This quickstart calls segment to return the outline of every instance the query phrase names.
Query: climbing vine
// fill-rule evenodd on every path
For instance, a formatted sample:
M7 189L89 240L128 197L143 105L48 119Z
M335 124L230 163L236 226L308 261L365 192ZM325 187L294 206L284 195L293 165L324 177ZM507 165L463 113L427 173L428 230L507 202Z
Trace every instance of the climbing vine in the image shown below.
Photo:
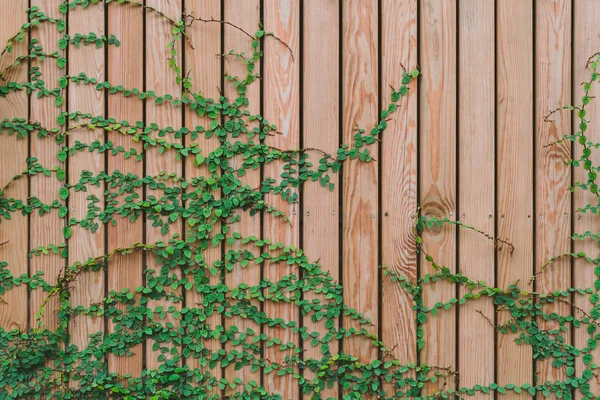
M166 20L172 27L169 62L176 82L183 88L181 97L115 85L86 75L66 73L66 59L58 52L47 53L35 38L28 42L28 52L0 71L0 97L24 91L32 98L52 97L59 108L70 85L86 85L112 96L135 97L145 101L185 108L209 119L207 126L175 128L142 121L118 121L113 118L76 111L59 113L55 129L20 117L0 121L0 133L22 140L54 141L59 147L54 165L44 165L35 156L27 159L27 167L0 188L0 224L15 215L46 214L54 210L65 220L64 241L30 249L30 258L54 253L70 261L68 243L76 226L94 233L103 225L127 224L142 219L170 239L153 243L136 243L66 265L57 277L46 277L41 270L15 277L6 262L0 262L0 296L19 286L43 293L43 300L29 331L0 330L0 398L112 399L219 399L224 392L228 398L279 399L278 393L269 393L260 381L221 377L219 371L231 364L237 370L292 377L306 396L321 400L324 389L340 385L344 399L377 398L446 399L484 393L525 393L569 399L577 392L582 399L598 399L589 384L597 378L597 365L592 354L600 338L597 321L600 317L600 260L584 253L558 255L545 263L542 273L559 257L581 258L596 266L597 278L589 288L569 288L551 293L524 291L518 282L504 289L471 278L437 263L428 253L421 237L424 230L449 224L485 235L501 251L513 252L513 244L460 222L414 214L417 251L425 256L424 273L415 281L382 266L382 270L412 297L419 352L426 346L422 326L437 314L482 297L491 299L497 311L509 314L507 322L494 328L501 334L514 334L519 345L531 346L534 360L551 360L554 368L565 369L565 380L502 385L486 382L468 388L460 384L459 373L446 366L401 363L378 337L369 331L371 323L362 313L343 304L343 287L298 247L256 236L244 237L233 228L243 214L269 213L289 223L286 215L266 201L268 193L295 204L304 185L314 181L333 190L332 177L347 159L373 163L369 148L383 132L419 71L405 71L399 88L392 88L390 101L369 130L356 127L353 142L332 154L316 149L280 149L267 145L266 137L279 134L276 126L248 110L247 89L259 79L258 64L264 39L288 45L262 28L253 34L243 31L253 46L250 54L228 52L247 67L245 77L226 75L226 82L235 88L234 98L212 98L192 91L192 80L177 63L176 42L187 41L194 22L232 24L185 15L178 21L149 6L131 0L105 1L123 6L142 7ZM77 181L67 181L64 165L76 152L96 152L143 161L147 149L174 153L177 160L192 158L194 167L208 172L193 178L163 172L155 176L119 172L82 172ZM144 285L111 292L99 303L85 306L71 304L71 294L82 274L105 269L110 258L139 252L156 259L157 269L146 267ZM590 154L598 145L587 137L586 107L592 99L592 84L598 80L599 55L589 61L590 76L581 105L565 107L558 111L576 111L580 130L561 139L582 146L582 156L568 163L587 171L588 181L575 183L571 189L590 191L598 202L582 207L579 212L599 213L597 174ZM74 46L119 46L118 37L66 32L65 18L50 18L41 8L28 8L29 20L5 45L0 58L12 52L14 46L25 40L28 30L51 23L60 34L58 49ZM37 175L62 182L54 200L48 203L34 196L23 199L7 198L5 189L15 181ZM108 355L127 357L143 342L157 353L157 368L144 367L141 376L122 375L108 368ZM264 278L257 284L226 285L226 276L239 269L268 262L269 269L284 265L294 271L275 281ZM75 317L104 318L114 329L90 334L85 347L74 345L69 330ZM282 302L295 306L306 320L321 321L325 329L317 332L265 312L265 304ZM44 78L39 67L30 67L27 82L7 82L7 72L33 59L54 63L62 72L56 82ZM466 288L463 296L434 304L424 304L423 288L444 281ZM338 350L337 341L350 337L364 337L364 345L376 348L380 356L366 363ZM244 183L244 173L276 161L284 164L281 176L265 176L258 188ZM577 317L547 311L547 303L570 303L573 296L587 297L591 304L589 313L577 308ZM88 210L81 220L70 216L65 201L75 192L87 192ZM106 131L108 140L66 145L69 133L82 129ZM300 345L267 334L266 327L287 330L318 351L319 356L307 357ZM577 348L566 339L567 327L586 330L590 337L585 347ZM101 0L76 0L58 5L61 16L78 7L84 8ZM449 377L457 386L445 385L434 394L424 394L424 384ZM110 139L118 134L142 144L143 151L117 145ZM209 153L191 140L201 137L217 139L219 145ZM261 330L241 329L232 324L233 319L254 321ZM44 325L44 314L55 311L58 323L54 329ZM264 357L266 347L281 350L281 361ZM337 321L344 316L358 321L359 328L343 327ZM199 304L185 304L185 291L200 294ZM598 240L599 233L574 234L572 240ZM206 255L211 248L225 249L220 258L210 261ZM174 234L171 229L176 222L185 225L185 235ZM215 339L223 346L216 351L206 344ZM93 187L104 188L102 199L94 194ZM557 328L544 328L543 321L554 321ZM141 187L150 189L145 197L138 194ZM51 302L57 302L59 309L49 311ZM582 359L583 368L575 369L577 359ZM318 163L308 155L317 153Z

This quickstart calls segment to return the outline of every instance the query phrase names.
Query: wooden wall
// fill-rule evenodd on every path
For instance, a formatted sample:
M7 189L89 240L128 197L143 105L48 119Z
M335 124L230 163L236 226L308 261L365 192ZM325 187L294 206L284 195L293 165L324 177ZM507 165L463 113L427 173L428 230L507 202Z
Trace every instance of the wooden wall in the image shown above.
M426 231L424 244L439 263L503 287L520 280L523 287L548 258L571 250L570 232L598 229L591 217L572 214L586 199L582 193L571 194L566 187L583 172L564 166L571 153L570 143L544 147L571 130L572 119L568 113L556 114L552 122L543 122L547 111L581 98L586 59L600 48L600 4L594 0L151 0L145 1L176 19L184 10L206 18L223 18L253 32L260 21L291 47L294 56L274 41L267 41L260 67L264 78L248 93L253 106L284 133L271 143L279 147L318 147L330 152L352 139L354 126L370 127L389 98L389 86L399 87L403 68L420 67L422 75L374 150L376 163L347 162L333 192L308 184L298 205L273 201L291 215L291 226L267 216L244 217L236 229L246 235L263 233L274 240L301 245L312 259L319 259L345 287L345 300L375 322L374 328L401 361L417 362L416 335L409 296L377 269L381 263L413 278L431 272L428 262L416 255L412 219L418 204L425 215L458 219L495 235L508 238L517 246L513 255L494 249L491 242L473 232L448 228ZM100 4L68 14L68 32L115 34L122 46L69 48L67 69L116 84L179 94L166 61L167 23L139 8ZM463 386L495 381L501 384L531 382L534 373L544 382L557 373L548 363L533 363L530 347L515 345L511 336L497 335L489 321L503 322L490 301L477 301L430 319L423 330L427 345L420 354L420 362L458 369ZM62 241L63 221L54 212L47 216L16 217L0 225L0 241L11 240L0 248L0 259L8 261L16 274L42 270L54 277L65 262L59 256L27 259L28 249ZM212 96L218 95L223 71L234 72L244 68L233 59L214 56L222 51L248 49L247 37L228 26L198 24L193 31L194 49L185 45L181 61L192 74L197 89ZM61 110L79 110L131 121L143 119L175 127L197 125L202 120L178 109L142 103L73 85ZM142 284L143 256L112 259L106 273L85 274L72 295L74 305L100 301L107 291ZM194 171L172 157L149 154L144 163L85 152L72 156L64 167L73 178L82 170L116 170L145 173ZM138 222L124 228L102 227L97 234L75 229L68 261L77 261L135 241L160 239ZM17 141L3 134L0 138L0 185L25 168L25 159L33 155L48 165L56 165L54 141ZM42 296L20 289L9 292L0 306L0 322L3 327L31 328ZM59 110L49 99L29 99L22 93L0 101L0 118L21 116L51 127ZM3 44L27 19L24 9L33 4L58 17L56 0L1 0L0 40ZM564 259L536 281L536 290L545 292L594 280L592 270ZM57 180L34 177L11 186L8 196L35 196L52 201L59 188ZM445 283L426 287L426 305L459 295L460 289ZM83 345L89 332L112 328L83 318L73 326L74 342ZM288 398L300 398L297 385L269 375L264 385ZM111 367L134 374L141 373L142 350L131 359L110 359ZM56 50L57 30L42 26L29 32L51 51ZM351 340L344 340L341 349L367 360L377 353ZM230 282L257 282L261 271L250 267L229 276ZM68 198L70 216L85 214L83 193ZM105 139L103 131L73 133L69 140ZM46 78L56 80L58 71L51 63L39 63ZM288 305L269 305L290 319L300 319ZM28 80L25 67L9 75L10 80ZM587 113L594 122L600 111L594 104ZM155 355L149 350L145 357L148 367L153 367ZM580 348L587 334L570 336ZM441 381L425 389L430 393L450 382ZM44 324L51 326L57 322L48 311ZM259 184L259 171L246 178ZM279 166L273 163L265 173L277 173ZM591 135L600 136L597 125L591 124ZM263 276L276 278L267 268ZM240 373L226 369L228 377Z

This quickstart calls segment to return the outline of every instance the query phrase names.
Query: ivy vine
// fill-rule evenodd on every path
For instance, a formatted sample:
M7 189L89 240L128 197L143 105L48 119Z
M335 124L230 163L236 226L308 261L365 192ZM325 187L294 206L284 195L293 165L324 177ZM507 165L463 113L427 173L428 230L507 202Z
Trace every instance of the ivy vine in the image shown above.
M577 392L582 399L597 399L589 384L599 378L593 353L599 340L600 296L600 260L584 253L558 255L547 262L540 274L561 257L581 258L594 265L597 277L590 288L568 288L551 293L524 291L517 282L506 288L495 287L439 265L427 251L420 236L424 230L448 224L477 232L492 240L500 252L515 249L508 240L496 238L457 220L431 218L415 212L416 251L425 255L424 274L414 281L382 266L383 270L412 297L419 352L427 345L423 337L423 324L437 314L482 297L490 298L498 311L510 315L506 323L494 328L502 334L516 334L516 343L532 347L534 360L552 360L552 367L566 369L565 380L501 385L489 382L463 388L457 371L447 366L401 363L370 329L371 322L359 311L344 305L342 286L298 247L255 236L245 237L231 227L244 214L268 213L287 221L286 214L266 202L266 194L276 195L292 204L298 202L303 185L315 182L333 190L332 177L347 159L373 163L369 148L384 131L419 70L405 71L399 88L391 90L391 99L369 131L357 127L352 142L331 154L314 148L280 149L268 145L266 137L279 134L275 125L248 110L247 88L257 80L262 40L271 39L288 45L261 27L254 35L244 31L253 48L251 54L227 53L246 65L246 76L224 76L235 89L235 98L211 98L192 91L192 82L178 64L175 42L186 40L193 21L234 25L225 21L205 20L188 15L176 20L145 4L128 0L106 1L124 6L141 7L167 20L172 27L169 65L182 92L181 97L115 85L83 74L67 74L66 60L59 52L47 53L35 38L29 41L28 52L0 71L0 98L24 91L32 98L52 97L59 108L70 85L88 85L103 93L185 108L209 119L207 126L175 128L142 121L118 121L113 118L76 111L59 113L55 129L20 117L0 121L0 133L20 140L29 139L57 143L56 165L44 165L35 157L28 158L27 167L0 188L0 224L15 215L46 214L54 210L65 220L64 241L31 249L30 258L53 254L69 259L69 242L75 226L94 232L104 225L117 225L144 219L150 228L170 235L170 239L153 243L137 243L67 265L57 277L46 277L41 270L15 277L6 262L0 262L0 296L19 286L44 293L45 297L29 331L0 329L0 399L218 399L227 387L227 398L278 399L281 395L267 392L259 381L222 378L216 373L231 364L237 369L293 377L305 395L321 400L324 388L341 387L344 399L381 398L450 399L482 393L525 393L571 399ZM115 144L113 136L122 135L142 144L142 148L174 153L177 160L191 158L195 168L203 167L209 173L192 178L164 172L153 177L120 172L82 172L78 181L67 181L64 165L75 153L84 151L123 156L143 163L145 152ZM103 269L114 255L126 256L140 251L157 260L157 269L144 268L145 284L111 293L99 303L85 307L71 303L71 292L82 274ZM25 40L28 31L44 24L52 24L60 34L57 46L119 46L118 37L66 32L65 16L70 9L83 8L102 0L76 0L59 4L60 18L53 19L36 6L27 10L29 21L6 43L0 58L12 52L15 45ZM576 182L571 189L591 192L598 201L578 211L597 214L600 207L596 167L590 154L599 146L587 137L586 107L592 99L591 85L598 80L598 54L588 64L591 75L581 104L560 109L577 112L580 130L561 139L582 145L582 156L568 162L587 171L587 182ZM158 355L158 368L145 368L140 376L122 375L108 369L108 355L128 357L140 343L148 343ZM62 185L50 204L34 196L23 199L7 198L5 189L15 181L37 175L58 180ZM272 269L283 263L295 271L275 281L264 278L257 284L226 285L223 277L250 264L267 263ZM68 329L75 316L107 319L115 329L91 334L84 349L74 345ZM278 327L289 331L319 351L319 356L307 357L300 346L268 335L263 330L241 329L231 324L232 318L252 320L262 327ZM263 304L280 302L295 305L305 320L322 321L326 329L318 332L264 312ZM6 73L32 59L54 63L62 72L56 82L45 80L39 67L30 68L26 82L8 82ZM365 346L377 347L380 357L365 363L331 345L350 336L364 338ZM434 304L424 304L423 288L444 281L467 288L465 295ZM264 177L259 187L250 187L243 179L246 172L276 161L284 163L281 176ZM587 297L591 304L589 313L579 308L576 316L547 312L547 303L570 303L573 296ZM64 202L75 192L87 192L88 211L82 219L70 217ZM67 136L76 129L105 130L108 140L67 145ZM590 337L585 347L577 348L566 339L567 328L585 329ZM51 330L42 323L48 303L58 298L58 326ZM437 381L446 376L458 383L433 394L423 395L424 384ZM191 140L201 137L218 139L218 147L208 154ZM283 362L264 358L264 348L280 348ZM184 304L184 292L195 291L203 298L199 304ZM208 261L205 252L216 247L226 249L220 259ZM337 322L342 316L359 321L359 328L344 328ZM599 240L600 233L573 234L572 240ZM171 233L171 225L182 221L186 236ZM207 340L217 340L224 346L215 352L206 346ZM556 321L557 329L545 329L541 321ZM103 199L93 194L92 187L103 188ZM202 368L193 368L184 360L195 359ZM144 187L153 190L143 198L137 189ZM167 300L169 305L154 306L153 300ZM584 368L576 371L575 363L581 357ZM209 316L221 315L217 322Z

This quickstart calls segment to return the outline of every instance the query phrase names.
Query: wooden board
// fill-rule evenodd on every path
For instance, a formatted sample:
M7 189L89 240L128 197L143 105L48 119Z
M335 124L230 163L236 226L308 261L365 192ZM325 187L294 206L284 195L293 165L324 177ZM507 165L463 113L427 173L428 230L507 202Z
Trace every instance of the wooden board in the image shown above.
M146 11L146 90L152 90L159 94L170 94L177 98L181 96L181 86L176 83L174 71L169 67L168 62L170 51L167 47L167 43L171 39L172 25L162 17L150 11ZM146 104L146 112L147 124L155 123L160 127L172 127L178 130L182 125L182 107L165 103L158 105L151 99L147 99ZM145 164L147 176L156 176L162 171L182 176L182 162L176 160L176 152L167 150L160 155L157 147L150 147L146 152ZM181 1L147 0L146 5L154 7L173 19L180 19L182 12ZM147 224L146 235L146 242L150 244L160 241L166 241L176 233L182 234L181 219L178 219L170 228L166 235L162 235L159 229ZM146 362L147 368L157 368L161 363L156 359L160 353L152 351L152 342L148 342L146 348L147 357ZM148 307L155 308L161 305L166 306L174 305L177 309L181 309L181 303L175 303L164 300L152 300L148 302ZM160 274L160 268L154 256L147 256L147 268ZM177 52L176 61L180 66L182 61L181 43L176 43ZM164 139L170 142L178 142L182 139L176 139L170 134ZM177 323L175 319L168 316L162 323L170 322ZM152 190L148 188L146 196L153 195Z
M417 165L418 159L417 136L417 122L418 86L413 82L410 87L408 99L403 99L397 112L393 115L381 139L381 148L378 162L380 166L381 208L380 212L382 264L399 274L407 276L415 283L417 276L417 258L414 228L414 215L417 209ZM388 0L382 2L381 17L381 85L380 100L381 108L385 109L390 102L390 87L398 89L401 85L404 65L409 71L416 67L418 38L417 25L417 0L398 1ZM383 277L381 289L387 300L381 303L381 335L386 347L390 348L394 357L404 364L417 363L417 344L415 318L412 297L388 275ZM393 394L393 385L388 385L385 390Z
M494 0L461 0L459 4L459 73L458 132L459 182L458 219L485 232L493 234L495 221L494 198L495 193L494 182L495 89L494 48ZM459 312L458 365L461 387L471 387L477 384L494 381L494 341L495 329L487 319L494 321L495 313L491 299L482 299L462 305ZM459 233L459 270L473 280L482 280L494 285L494 247L491 240L473 231L461 229ZM473 398L488 398L491 396L480 393ZM459 294L463 295L467 291L460 286ZM479 43L489 43L485 47Z
M144 74L139 72L144 60L144 11L141 7L123 6L113 3L108 5L108 34L114 34L120 42L120 47L110 46L108 50L108 81L115 85L120 85L129 89L144 87ZM127 288L133 290L143 284L143 254L139 251L126 256L117 255L108 262L108 291L119 291ZM144 242L143 231L144 220L141 216L137 221L131 223L127 218L123 219L117 218L117 226L108 226L108 250L130 246L135 243ZM143 101L135 97L126 98L120 94L108 97L108 117L120 121L125 120L130 122L143 121ZM109 369L123 374L127 373L137 376L141 376L143 359L143 345L137 345L131 351L135 354L130 357L109 356ZM136 161L134 156L126 159L122 152L114 156L107 156L107 172L118 171L143 176L143 161ZM122 146L126 149L134 148L140 155L143 151L141 143L135 142L129 137L116 133L112 133L107 137L117 146ZM135 192L141 197L144 191L139 187Z
M456 219L457 202L457 156L456 152L457 142L456 128L457 124L457 50L457 2L453 0L438 1L430 0L421 3L420 12L419 50L422 73L419 84L419 107L420 201L422 215L430 217ZM456 348L456 309L451 309L428 319L424 326L424 339L427 343L420 354L420 362L424 364L456 368L456 354L445 349ZM438 264L445 266L456 272L456 229L448 225L438 229L426 230L423 234L423 246ZM445 281L425 286L423 293L424 303L430 306L438 302L444 302L456 296L457 287ZM444 378L435 383L428 382L423 393L431 396L438 391L444 391L454 387L454 382L450 379ZM434 273L434 268L421 255L420 272L421 276ZM441 330L445 335L438 335Z
M597 22L600 18L600 9L596 1L590 0L578 0L573 9L573 23L576 27L573 39L573 87L571 103L581 106L584 93L581 82L589 82L592 72L586 68L586 61L600 49L600 27ZM573 233L583 234L587 231L596 232L600 231L600 224L597 216L575 212L578 208L583 207L587 204L596 204L596 196L587 191L576 190L573 195L573 212L574 216ZM594 272L594 266L584 260L573 260L572 266L574 273L573 286L582 288L595 287L593 283L597 278ZM594 98L586 109L590 123L586 134L591 141L600 142L600 128L599 122L600 109L599 98ZM574 252L585 252L596 258L598 250L598 244L595 240L574 241L572 248ZM574 345L579 348L586 347L590 337L585 328L575 329L574 338ZM573 299L575 306L589 313L593 306L587 298L577 296ZM587 182L587 172L581 167L573 169L573 182ZM582 146L574 142L573 147L573 159L579 159L582 154ZM600 385L594 377L590 382L590 391L595 394L600 393ZM572 119L571 132L578 132L580 120L573 114ZM576 373L580 377L585 368L580 357L576 363ZM596 166L600 164L600 156L597 150L593 150L592 161ZM591 352L596 365L600 359L600 349L596 348ZM597 85L592 91L591 96L597 96L598 90ZM581 318L585 317L581 312L575 312L574 316ZM576 399L582 399L581 394L576 392ZM564 121L569 116L561 115ZM559 137L565 132L558 132Z
M0 261L8 263L8 267L14 278L28 273L28 217L15 212L8 221L3 217L0 227ZM14 134L10 136L5 131L0 134L0 156L3 166L0 170L0 188L4 188L7 183L16 175L21 173L27 169L28 147L28 138L18 138ZM13 329L26 330L28 326L28 312L27 289L24 285L15 290L11 290L4 294L0 306L0 327L9 330ZM28 2L23 0L9 2L4 12L15 17L9 18L0 25L0 41L2 49L10 37L14 35L28 19L28 15L25 11L28 6ZM28 118L28 97L25 91L10 94L5 98L0 98L0 119ZM2 197L24 200L28 197L28 177L26 176L12 183L4 193ZM5 53L0 61L0 71L5 71L18 57L27 55L28 35L23 42L16 44L11 53ZM7 72L4 77L5 81L0 79L0 86L10 82L24 83L28 80L27 61L20 67Z
M533 145L534 141L533 124L533 1L501 0L497 2L496 73L497 85L496 102L496 145L496 206L497 236L508 239L515 247L513 252L508 245L499 245L497 251L497 287L506 288L517 283L523 290L529 285L533 270L533 198ZM533 383L532 352L530 346L515 344L518 335L497 333L496 351L498 384L513 384ZM498 311L496 323L501 326L513 317L508 311ZM530 395L510 393L509 398L525 398Z
M222 74L221 75L222 57L218 56L221 51L221 23L203 23L196 20L188 30L193 48L187 43L185 51L185 75L189 70L192 81L192 93L201 93L206 96L218 100ZM185 12L204 19L220 19L221 13L221 0L213 0L200 2L187 0L185 4ZM202 135L196 139L186 138L185 146L189 147L192 143L198 143L202 155L207 156L219 146L219 140L214 136L209 139ZM210 173L205 165L197 168L194 164L194 157L187 157L185 167L185 176L188 181L199 176L209 177ZM186 108L185 125L192 130L199 125L208 129L210 122L209 117L199 117L195 111ZM221 259L222 246L210 246L205 253L205 261L210 264ZM186 291L186 307L194 307L202 301L202 297L195 289ZM207 340L206 346L211 352L215 352L222 348L219 340ZM209 318L209 323L213 329L222 324L221 315L214 315ZM186 364L192 368L207 368L201 366L198 359L188 358ZM219 379L223 376L220 368L215 368L209 372L215 379ZM217 285L221 280L221 276L211 276L211 284ZM220 232L220 225L214 225L213 234ZM218 393L218 387L215 386L211 393ZM214 193L217 198L221 193ZM183 229L191 229L188 225ZM194 279L190 274L189 279Z
M340 79L339 73L340 55L340 7L337 1L308 0L304 2L303 28L304 36L303 57L297 57L303 64L303 81L302 114L303 128L302 132L303 148L318 148L334 155L340 143ZM324 270L329 271L334 280L339 281L339 238L340 205L339 196L339 174L332 175L332 182L335 186L333 191L324 188L317 182L309 182L305 184L302 198L304 211L302 246L310 260L319 260ZM309 341L304 341L304 359L320 359L322 354L319 346L313 347ZM326 329L324 322L314 323L306 316L302 322L309 332L317 331L322 332ZM338 397L338 386L321 391L323 398ZM316 166L322 154L311 152L308 159ZM304 299L322 298L308 292ZM338 350L337 344L332 342L331 351L334 355ZM315 375L305 370L305 378L310 379ZM311 398L305 394L304 399Z
M342 277L344 289L344 301L347 306L361 311L375 325L369 328L376 333L378 328L378 247L379 243L378 230L378 168L375 162L363 163L356 159L343 164L343 256ZM352 145L356 126L369 131L378 120L378 59L377 55L378 37L378 9L375 2L364 0L343 2L342 64L343 108L342 126L344 143ZM362 363L377 357L377 350L366 340L359 338L348 338L343 341L343 351L357 357ZM357 323L350 318L344 318L343 325L345 329L358 328ZM374 145L369 148L374 156L378 153L378 145Z
M570 130L571 123L570 112L555 113L551 118L552 122L544 122L544 118L550 111L571 101L571 53L572 13L570 1L559 1L538 1L535 8L536 46L535 120L536 156L536 216L535 271L540 272L543 266L551 257L569 252L571 247L571 194L568 188L571 182L571 172L566 163L570 157L570 141L547 147L549 143L557 141ZM571 259L565 258L556 262L535 280L535 290L547 294L557 290L565 290L571 283ZM566 370L552 367L552 359L535 363L538 384L566 378ZM562 315L570 315L570 304L557 303L543 308L546 313L556 312ZM543 321L539 326L546 329L558 329L557 323ZM571 343L571 330L564 334L567 343ZM552 36L546 33L553 32Z
M226 0L224 4L224 19L253 34L259 29L260 11L260 0ZM250 286L259 285L262 275L261 266L251 262L244 269L237 265L231 273L226 274L226 283L230 288L244 283ZM246 35L232 27L226 25L224 29L224 52L227 53L231 50L248 54L252 51L251 40ZM259 213L251 216L247 213L241 213L241 221L230 226L230 233L237 232L244 237L261 236L261 217ZM261 371L251 372L249 367L235 372L234 365L229 365L225 371L225 378L230 381L237 377L246 382L250 381L261 382ZM261 81L256 81L248 89L246 94L249 100L248 111L254 114L259 114L261 109ZM225 320L226 328L237 326L240 332L246 332L249 328L257 334L261 331L261 327L253 321L238 316ZM244 77L247 72L243 63L233 57L225 57L225 72L237 77ZM247 172L242 179L244 183L253 188L260 186L261 178L261 170L252 170ZM237 96L233 85L226 83L224 89L226 96L233 99ZM252 244L242 245L237 242L235 250L247 250L256 253L256 246ZM231 163L238 167L242 165L243 159L239 157ZM225 347L229 352L232 347L229 342ZM246 137L239 137L239 141L246 140ZM256 302L257 308L262 306ZM260 65L256 65L257 71ZM256 125L251 125L252 129Z
M68 241L69 252L68 259L69 264L79 261L85 261L90 257L94 257L105 253L105 227L100 222L97 231L93 232L80 226L72 226L72 236ZM68 62L67 67L70 75L77 75L82 72L101 81L106 80L104 47L88 46L75 47L71 46L68 51ZM105 34L105 8L103 2L84 8L80 7L70 10L68 14L69 35L95 33L100 36ZM100 303L105 296L105 270L87 271L79 276L71 292L71 301L73 306L81 305L88 307L94 303ZM105 116L104 92L96 90L95 85L85 85L69 84L68 89L68 112L79 111L97 116ZM105 155L98 152L80 151L68 157L68 179L70 184L78 183L85 170L95 175L105 170ZM104 321L103 317L91 318L86 315L80 315L71 319L69 330L73 343L82 351L89 344L89 335L104 330ZM104 188L88 185L87 191L77 191L71 187L67 204L69 208L68 217L80 220L86 217L89 203L88 196L95 195L100 202L95 205L104 208ZM100 129L91 130L80 128L71 131L68 137L68 145L72 148L77 141L88 144L96 140L104 143L104 131Z
M292 0L264 0L264 11L265 30L272 33L289 46L291 50L272 38L267 38L264 42L264 86L263 111L265 119L276 125L281 133L265 139L266 144L281 149L298 149L300 142L300 98L299 73L300 67L299 48L299 29L300 13L299 2ZM271 214L264 213L263 236L275 242L300 245L299 230L300 221L298 204L290 204L278 194L268 195L264 198L268 204L285 213L291 221L287 223L281 218L275 217ZM264 386L268 393L279 393L284 398L296 399L300 397L298 382L289 374L282 378L275 373L263 375ZM264 305L265 314L272 318L281 318L285 321L299 322L299 309L294 303L276 303L267 301ZM263 277L275 283L289 275L298 273L297 268L289 266L285 263L274 263L266 262L263 268ZM290 350L281 351L278 346L266 346L263 351L267 360L280 364L282 369L291 366L284 363L284 357L294 355ZM283 344L289 342L299 345L299 337L289 329L269 328L264 331L271 338L279 338ZM266 164L263 169L265 178L270 177L281 180L280 175L284 172L282 160Z
M40 217L38 213L32 213L30 217L30 227L45 227L41 229L33 229L29 232L30 240L30 245L32 249L51 244L65 243L63 233L64 219L59 218L57 210ZM37 122L49 129L58 127L56 119L60 112L66 111L66 102L60 107L56 107L53 98L49 97L31 99L30 118L32 122ZM38 158L39 163L45 166L57 166L66 170L66 164L60 162L57 158L57 153L61 146L57 145L54 138L39 139L32 138L30 146L30 156ZM30 196L35 196L45 203L49 203L58 198L59 189L66 183L38 174L30 178ZM34 273L42 270L48 283L54 284L59 273L65 266L66 260L57 255L52 254L44 257L35 257L30 260L30 270ZM65 52L58 49L58 42L59 34L54 26L45 23L32 32L32 38L37 38L41 46L48 52L59 51L60 56L64 56ZM39 66L44 80L50 82L57 82L59 77L66 74L66 70L60 70L53 61L47 59L42 62L32 61L32 66ZM56 312L59 306L56 295L45 307L44 315L40 322L48 329L55 329L58 323ZM37 326L36 316L47 295L41 290L37 290L30 293L30 326ZM63 17L52 0L32 0L31 5L40 7L52 18Z

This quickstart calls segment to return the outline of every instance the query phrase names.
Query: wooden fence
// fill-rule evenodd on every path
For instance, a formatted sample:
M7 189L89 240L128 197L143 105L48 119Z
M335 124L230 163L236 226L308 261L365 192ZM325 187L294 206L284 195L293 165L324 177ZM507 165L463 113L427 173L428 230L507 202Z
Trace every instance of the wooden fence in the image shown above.
M260 111L284 133L271 141L280 148L315 147L330 151L351 140L354 126L370 127L389 98L389 87L399 87L403 69L420 66L422 75L374 150L377 163L350 163L342 172L333 192L308 184L298 205L275 202L291 216L291 227L267 217L244 218L239 230L245 235L260 234L278 241L300 244L311 258L319 260L345 287L345 301L374 320L375 330L403 362L418 362L411 298L377 269L382 263L413 278L431 271L430 265L416 255L412 218L419 204L426 215L459 219L491 234L509 238L517 247L512 255L471 231L446 228L428 231L423 238L430 254L449 268L503 287L518 281L525 287L547 258L573 250L570 232L597 231L598 225L591 217L572 212L586 201L585 194L568 192L567 186L586 177L564 164L571 154L570 143L546 147L573 128L570 114L558 112L550 123L543 120L549 110L580 99L587 58L600 49L600 2L593 0L145 0L175 19L184 10L198 16L228 20L253 33L260 20L293 50L267 41L261 67L263 79L250 90L253 111ZM68 32L115 34L121 46L68 48L68 69L117 84L175 94L181 93L167 64L168 24L139 8L100 4L68 13ZM535 373L544 382L560 373L545 362L532 362L531 347L516 345L510 335L496 334L492 323L502 323L505 316L495 312L492 302L478 301L441 314L427 322L423 334L428 344L419 355L422 363L457 368L463 386L495 381L501 384L531 382ZM223 71L240 72L244 67L234 59L215 55L231 49L249 50L247 37L228 26L205 24L193 29L194 49L184 46L182 63L202 91L212 97L232 89L222 82ZM54 277L65 263L59 256L28 258L29 249L63 241L63 220L53 213L44 216L16 217L0 225L0 241L11 240L0 252L16 274L42 270ZM131 121L143 119L172 127L198 125L198 116L173 108L163 108L73 85L61 110L80 110ZM86 273L72 295L73 304L89 304L101 300L107 291L142 285L142 256L111 260L107 272ZM80 260L132 242L157 241L161 236L139 223L100 227L98 234L76 229L71 237L69 260ZM150 175L165 170L180 173L194 171L172 158L149 153L144 163L93 153L81 153L69 158L68 176L78 177L81 171L118 170ZM36 157L46 166L57 164L54 141L20 140L2 134L0 138L0 184L25 168L26 157ZM0 325L27 330L34 320L42 295L20 289L11 291L0 305ZM0 101L0 119L19 116L54 127L59 110L50 99L29 99L24 93ZM535 290L546 292L570 286L588 286L594 278L593 269L565 258L537 280ZM37 5L56 18L58 0L1 0L0 40L3 44L28 19L24 8ZM10 195L23 198L34 195L52 202L61 182L35 176L11 186ZM146 358L141 352L127 359L111 358L111 368L139 375L144 357L148 368L156 364L149 348ZM424 294L426 305L456 296L462 289L446 284L428 286ZM74 343L83 343L89 333L107 328L102 320L81 320L71 330ZM49 50L58 50L56 29L43 26L29 33ZM267 378L264 383L288 398L301 398L297 386ZM70 216L81 217L85 212L85 194L73 193L68 200ZM374 350L347 339L343 349L365 358L377 356ZM250 269L232 274L231 282L257 283L261 274ZM104 139L104 131L72 133L68 142ZM47 80L57 79L58 70L51 62L38 64ZM9 80L27 81L26 68L15 69ZM581 348L588 334L574 332L569 338ZM595 244L576 244L574 250L596 254ZM290 318L296 318L285 305L269 305ZM600 113L595 102L588 110L593 122ZM570 313L569 304L555 305L563 313ZM425 390L431 392L448 382L440 381ZM259 185L259 172L247 178ZM113 138L114 145L125 145L125 139ZM50 313L45 324L57 323ZM591 135L600 134L593 124Z

